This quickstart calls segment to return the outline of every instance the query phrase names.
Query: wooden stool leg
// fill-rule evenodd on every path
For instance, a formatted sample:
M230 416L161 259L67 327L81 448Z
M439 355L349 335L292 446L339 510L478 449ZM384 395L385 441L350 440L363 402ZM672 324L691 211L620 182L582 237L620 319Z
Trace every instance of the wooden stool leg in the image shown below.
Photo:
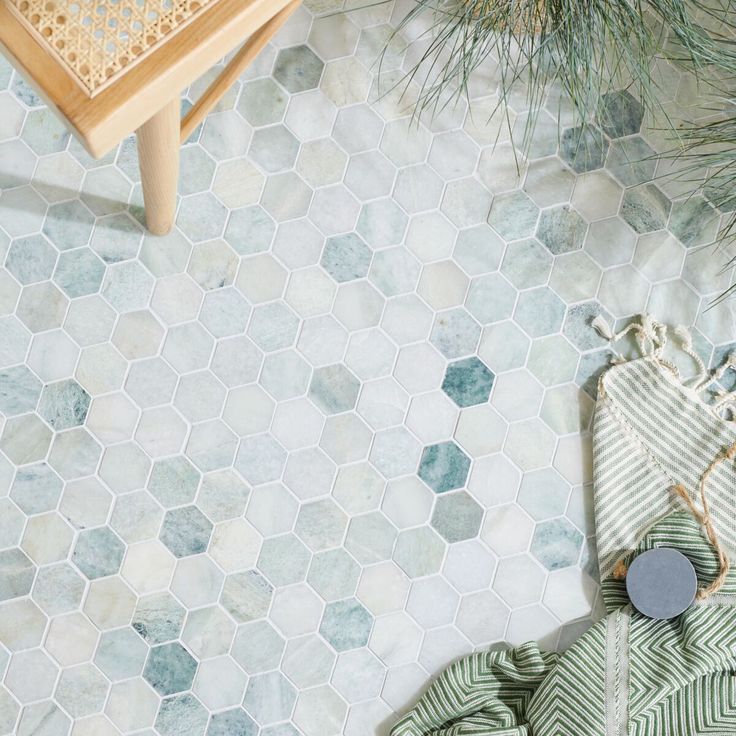
M164 107L137 130L137 139L139 162L148 229L154 234L161 235L168 233L174 222L179 165L180 113L180 102L178 96Z

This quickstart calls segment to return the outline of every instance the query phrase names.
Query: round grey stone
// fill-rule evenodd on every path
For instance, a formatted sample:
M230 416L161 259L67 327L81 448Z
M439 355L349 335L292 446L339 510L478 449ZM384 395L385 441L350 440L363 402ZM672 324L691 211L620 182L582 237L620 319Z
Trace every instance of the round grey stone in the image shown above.
M683 554L672 548L661 547L647 551L636 557L629 567L626 577L626 588L632 604L637 611L650 618L658 620L671 619L681 614L691 606L695 599L698 581L693 565Z

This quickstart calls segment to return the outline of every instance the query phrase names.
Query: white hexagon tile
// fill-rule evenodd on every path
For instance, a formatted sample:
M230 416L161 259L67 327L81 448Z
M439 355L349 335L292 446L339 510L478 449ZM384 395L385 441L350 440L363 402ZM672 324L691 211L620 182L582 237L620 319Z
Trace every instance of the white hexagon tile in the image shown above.
M178 219L170 236L153 238L144 231L134 139L98 161L89 158L6 62L0 65L0 595L0 733L43 736L137 734L168 736L367 736L385 733L431 677L456 657L476 649L537 639L550 648L568 646L598 612L590 481L590 427L596 380L611 354L589 325L596 313L618 322L646 309L673 323L696 324L695 345L707 360L721 358L736 337L733 301L704 311L730 278L712 253L695 247L711 238L721 215L710 202L658 177L669 165L649 157L668 144L642 127L642 109L627 92L609 98L616 117L584 130L587 147L579 148L577 132L542 125L527 160L513 150L504 129L486 122L497 101L489 79L471 87L472 98L419 125L411 119L412 85L402 99L391 87L413 63L392 43L380 77L374 61L398 14L391 2L341 15L338 0L310 0L298 12L183 148ZM684 78L671 68L669 82L679 105L692 104ZM186 105L202 91L215 72L191 87ZM523 128L524 107L508 114Z

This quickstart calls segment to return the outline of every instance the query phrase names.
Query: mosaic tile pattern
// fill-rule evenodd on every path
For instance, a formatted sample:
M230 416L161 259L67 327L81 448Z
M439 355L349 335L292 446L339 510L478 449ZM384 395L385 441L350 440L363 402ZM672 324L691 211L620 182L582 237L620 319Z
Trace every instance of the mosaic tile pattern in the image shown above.
M178 225L165 239L145 234L134 142L131 138L99 162L90 160L5 62L0 67L0 734L40 735L317 736L383 734L434 673L472 649L538 638L546 647L567 647L600 611L593 544L589 432L597 377L611 355L589 323L599 313L618 323L647 308L670 322L695 325L695 345L705 358L721 359L736 340L734 301L704 310L731 277L711 253L696 247L711 238L722 215L715 193L688 199L684 184L660 177L674 167L650 156L670 145L627 92L610 95L603 120L557 135L552 112L541 123L527 161L513 151L505 127L486 121L495 104L493 68L484 69L465 102L418 126L409 121L414 86L402 98L391 88L417 52L391 43L380 86L373 61L395 22L391 3L341 15L336 0L311 0L295 16L183 148ZM666 67L669 112L697 103L688 76ZM523 130L526 112L516 97L510 123ZM203 90L214 71L190 89L185 107Z

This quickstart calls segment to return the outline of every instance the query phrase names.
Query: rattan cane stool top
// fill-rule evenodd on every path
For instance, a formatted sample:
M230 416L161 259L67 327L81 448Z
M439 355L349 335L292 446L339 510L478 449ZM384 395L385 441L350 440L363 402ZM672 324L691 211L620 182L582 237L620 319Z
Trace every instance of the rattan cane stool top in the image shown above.
M219 0L6 0L20 19L46 47L52 50L91 96L102 89L126 68L144 56L169 36L179 30L203 10Z

